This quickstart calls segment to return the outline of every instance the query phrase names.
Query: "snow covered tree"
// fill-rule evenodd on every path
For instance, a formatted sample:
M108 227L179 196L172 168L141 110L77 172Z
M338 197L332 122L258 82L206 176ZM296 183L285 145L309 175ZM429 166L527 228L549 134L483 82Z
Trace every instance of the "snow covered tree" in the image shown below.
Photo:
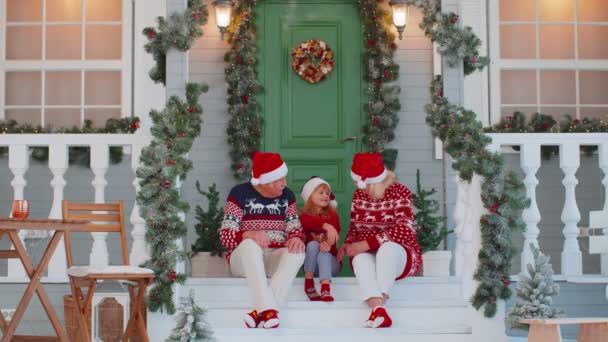
M519 323L520 319L554 318L563 316L563 310L552 307L552 297L559 293L559 285L553 282L553 270L549 257L543 254L532 244L530 246L534 256L534 264L527 264L527 269L528 275L522 272L519 277L519 281L516 288L516 301L509 313L507 319L512 328L528 330L528 325Z
M193 289L189 293L188 297L181 297L177 315L176 316L176 327L172 330L172 334L167 338L166 342L191 342L214 341L213 334L210 328L203 317L207 312L196 304Z

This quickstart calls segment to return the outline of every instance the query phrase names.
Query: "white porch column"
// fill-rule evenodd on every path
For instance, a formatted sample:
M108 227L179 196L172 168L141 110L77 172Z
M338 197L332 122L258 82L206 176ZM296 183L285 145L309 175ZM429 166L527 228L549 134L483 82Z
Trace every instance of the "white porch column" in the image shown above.
M95 177L92 183L95 190L95 203L105 203L105 188L107 184L105 176L109 166L109 148L107 144L97 143L91 144L91 155L90 157L91 169ZM98 267L103 267L109 265L109 258L106 240L107 238L107 233L91 233L93 239L93 243L90 258L90 265Z
M27 183L24 176L29 166L29 160L28 145L9 145L9 159L8 166L14 176L11 182L13 189L13 200L19 200L24 199L24 189ZM19 259L16 259L8 259L8 276L11 278L20 278L27 279L25 271ZM19 237L23 243L26 232L23 230L19 232Z
M49 218L54 219L62 219L62 201L64 198L64 189L66 182L63 176L68 168L68 146L64 144L54 143L49 146L49 168L54 176L51 182L53 190L53 200L51 209L49 214ZM48 278L67 278L67 269L65 249L64 243L62 239L49 263L48 272Z
M145 240L145 220L140 216L139 207L136 200L134 204L130 217L130 222L132 223L133 227L131 234L133 239L129 261L131 265L137 266L149 259L149 252ZM141 144L136 144L132 145L131 166L135 173L140 163L141 150L145 145ZM140 179L135 176L133 183L133 185L137 194L140 189L139 183Z
M599 150L598 149L599 168L603 171L604 177L602 181L605 193L604 198L604 205L602 210L596 211L591 211L589 221L590 228L603 228L603 234L608 236L608 142L604 142L598 146ZM601 274L608 277L608 254L601 254ZM607 293L607 299L608 297L608 291Z
M562 275L572 276L573 275L582 275L582 256L577 238L579 234L577 224L580 220L580 213L576 201L575 189L578 182L575 174L580 164L580 157L579 144L575 142L560 145L559 155L560 159L560 166L565 175L562 182L565 188L565 200L561 218L564 223L563 233L565 238L563 250L561 254L562 270Z
M520 160L521 166L526 175L524 182L526 188L527 196L531 201L530 207L524 210L522 214L522 218L526 224L525 239L521 256L521 272L527 273L527 264L533 263L534 257L529 245L532 244L538 248L538 239L539 231L538 224L541 218L540 212L537 205L536 194L536 188L539 182L535 175L541 165L540 152L540 144L536 143L526 143L521 145L521 151Z
M469 184L465 182L456 174L454 181L457 186L456 203L454 209L453 216L455 224L454 233L456 237L456 243L454 255L454 261L455 275L461 278L463 269L465 245L464 236L464 230L467 207L467 201Z

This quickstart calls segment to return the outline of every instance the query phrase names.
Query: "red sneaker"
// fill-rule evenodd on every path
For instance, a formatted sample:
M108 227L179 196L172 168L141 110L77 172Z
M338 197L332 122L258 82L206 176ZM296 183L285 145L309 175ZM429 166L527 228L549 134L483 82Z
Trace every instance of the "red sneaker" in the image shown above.
M372 310L369 317L368 318L364 323L364 327L371 328L375 319L376 319L376 316L373 309Z
M260 316L257 312L258 311L254 310L250 312L246 314L245 314L243 318L246 326L249 328L256 328L260 325L261 321Z
M374 319L372 324L372 328L387 328L392 326L392 320L384 307L378 307L374 310L373 314L375 315L375 319Z
M322 299L321 298L315 288L314 281L314 279L305 279L305 284L304 282L305 288L305 292L310 301L319 301Z
M325 302L333 302L335 297L331 296L330 284L322 284L321 287L321 295L320 299Z
M271 310L266 310L261 313L260 313L259 317L262 322L262 327L265 329L271 329L279 327L279 324L278 311L273 309L269 309Z

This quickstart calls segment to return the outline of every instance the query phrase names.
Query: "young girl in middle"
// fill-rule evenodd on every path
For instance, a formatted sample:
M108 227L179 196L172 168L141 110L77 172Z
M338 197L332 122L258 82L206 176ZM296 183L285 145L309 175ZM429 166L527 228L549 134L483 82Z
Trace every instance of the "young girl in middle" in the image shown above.
M333 197L330 185L322 178L314 176L305 183L302 189L301 196L304 201L304 205L300 212L300 220L306 236L306 251L304 264L305 278L305 292L311 301L324 301L329 302L334 301L330 287L332 276L336 276L340 269L340 263L336 258L337 251L336 244L338 240L340 228L339 219L336 209L337 204ZM315 289L314 277L317 273L321 283L321 295Z

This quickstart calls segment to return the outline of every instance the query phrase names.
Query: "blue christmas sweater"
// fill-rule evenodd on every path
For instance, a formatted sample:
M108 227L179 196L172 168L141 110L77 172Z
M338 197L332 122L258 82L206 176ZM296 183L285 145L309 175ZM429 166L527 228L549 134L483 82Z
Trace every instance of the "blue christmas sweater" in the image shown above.
M230 255L243 239L243 233L247 231L265 231L270 241L270 248L280 248L286 246L286 241L293 237L297 237L304 240L304 234L298 217L295 197L291 189L285 188L280 196L276 198L266 198L259 194L249 182L235 186L228 196L224 210L224 218L220 231L220 238L222 243L227 249L226 257L230 262Z

